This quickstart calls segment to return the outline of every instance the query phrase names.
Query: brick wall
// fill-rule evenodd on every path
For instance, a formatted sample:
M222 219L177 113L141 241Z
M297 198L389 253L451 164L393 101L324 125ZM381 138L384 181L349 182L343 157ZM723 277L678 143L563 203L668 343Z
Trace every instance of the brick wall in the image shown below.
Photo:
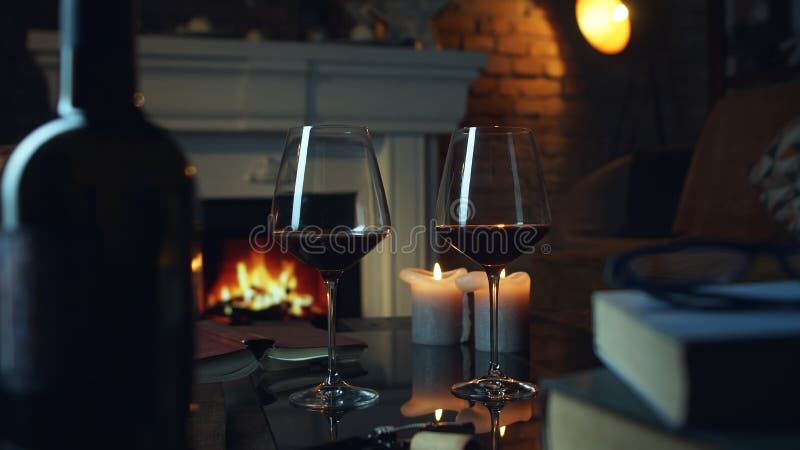
M574 2L553 0L454 0L435 18L434 27L439 45L446 49L479 51L488 53L488 64L471 87L464 125L497 124L528 126L534 130L541 155L548 188L556 199L587 174L622 153L633 150L654 151L667 147L691 148L701 129L706 109L706 85L705 2L698 0L672 3L666 0L629 1L633 31L630 46L620 55L602 55L591 48L580 35L575 22ZM663 141L659 138L653 92L659 93Z

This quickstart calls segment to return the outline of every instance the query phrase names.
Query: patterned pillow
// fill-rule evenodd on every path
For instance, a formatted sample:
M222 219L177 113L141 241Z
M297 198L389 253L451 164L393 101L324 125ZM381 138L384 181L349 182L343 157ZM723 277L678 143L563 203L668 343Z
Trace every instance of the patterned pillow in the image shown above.
M800 237L800 118L796 118L786 126L770 144L767 151L755 165L750 172L750 181L761 190L759 199L773 217L797 237Z

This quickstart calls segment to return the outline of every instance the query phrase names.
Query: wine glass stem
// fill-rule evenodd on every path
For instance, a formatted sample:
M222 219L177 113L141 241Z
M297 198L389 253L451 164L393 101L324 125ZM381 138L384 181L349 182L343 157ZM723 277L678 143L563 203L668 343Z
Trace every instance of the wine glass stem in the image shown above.
M498 352L498 318L499 314L498 305L498 300L500 276L496 271L487 271L489 290L490 327L490 359L488 373L491 376L503 376L500 368Z
M326 287L327 295L328 327L328 375L324 383L330 385L336 385L340 383L340 378L336 368L336 323L335 300L336 291L338 282L338 279L325 279L324 283Z
M499 411L491 408L489 408L490 412L491 426L491 450L498 450L499 448L500 433L499 418Z
M329 424L329 436L331 441L336 441L338 438L338 427L339 419L332 415L328 416Z

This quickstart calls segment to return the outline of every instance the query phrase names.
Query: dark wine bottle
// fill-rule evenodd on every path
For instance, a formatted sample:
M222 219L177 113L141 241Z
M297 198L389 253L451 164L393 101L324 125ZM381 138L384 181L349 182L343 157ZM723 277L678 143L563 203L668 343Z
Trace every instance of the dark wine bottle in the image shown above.
M131 0L61 0L61 76L59 118L33 131L10 155L2 180L2 237L0 249L0 448L9 443L15 448L71 448L178 449L186 447L186 424L192 381L192 306L190 260L193 172L179 149L165 133L147 122L135 99L133 4Z

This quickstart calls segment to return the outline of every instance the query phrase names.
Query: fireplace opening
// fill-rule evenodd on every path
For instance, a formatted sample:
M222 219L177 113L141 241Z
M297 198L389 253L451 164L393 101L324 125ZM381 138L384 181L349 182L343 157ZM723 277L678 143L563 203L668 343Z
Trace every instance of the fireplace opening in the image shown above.
M266 250L251 248L250 235L255 227L266 226L271 199L210 199L202 202L202 289L198 296L198 307L203 317L226 317L235 322L268 319L288 320L295 319L313 319L327 315L327 304L324 285L318 272L275 245ZM356 266L347 271L340 280L337 298L337 317L361 317L360 269ZM332 202L343 215L354 209L352 195L336 194L321 198L319 204L325 204L328 211Z

